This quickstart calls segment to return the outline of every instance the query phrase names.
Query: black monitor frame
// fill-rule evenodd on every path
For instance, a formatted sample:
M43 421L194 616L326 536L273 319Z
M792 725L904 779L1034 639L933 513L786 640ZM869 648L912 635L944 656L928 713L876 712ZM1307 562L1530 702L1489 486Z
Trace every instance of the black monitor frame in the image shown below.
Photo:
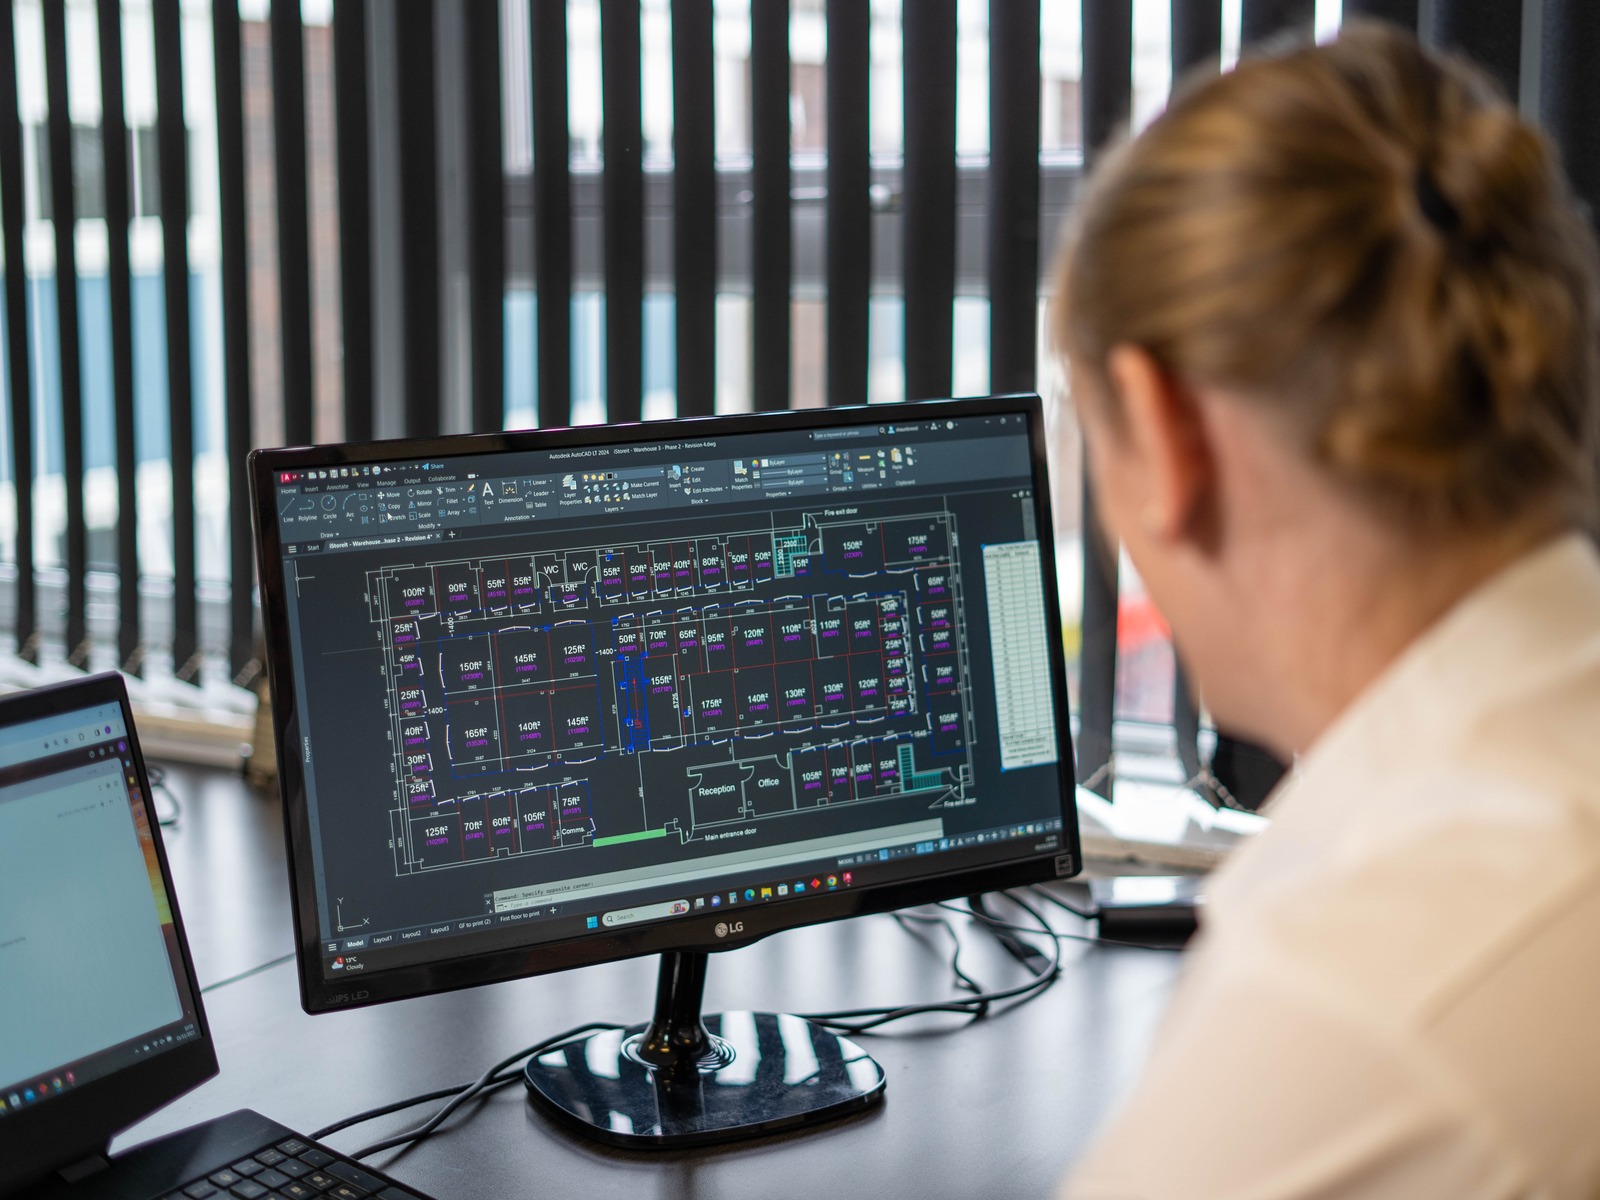
M1056 578L1043 405L1035 393L991 397L606 425L257 450L249 456L249 477L281 794L283 801L302 1007L309 1013L335 1011L636 957L680 951L710 952L734 949L783 930L1076 875L1082 865L1075 802L1075 773ZM296 702L295 667L288 654L289 624L273 485L279 473L409 459L447 458L679 438L705 437L1005 414L1024 416L1027 423L1043 577L1061 791L1062 847L1045 855L905 882L898 881L816 895L805 902L741 910L743 930L717 936L718 914L710 913L509 949L498 949L328 981L323 979L306 780L299 752L302 733Z
M119 673L107 673L0 697L0 727L101 705L119 704L141 791L140 801L153 836L162 884L166 891L181 959L182 978L178 980L201 1031L198 1037L94 1079L0 1119L0 1194L69 1164L106 1151L113 1136L217 1074L217 1060L196 977L124 681Z

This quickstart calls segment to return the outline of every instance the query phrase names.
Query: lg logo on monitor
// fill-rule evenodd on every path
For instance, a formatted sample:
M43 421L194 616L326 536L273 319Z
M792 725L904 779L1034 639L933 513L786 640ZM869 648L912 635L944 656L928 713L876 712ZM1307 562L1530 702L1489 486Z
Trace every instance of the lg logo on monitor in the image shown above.
M744 921L730 923L718 922L714 928L715 934L719 939L727 937L730 933L735 934L744 932Z

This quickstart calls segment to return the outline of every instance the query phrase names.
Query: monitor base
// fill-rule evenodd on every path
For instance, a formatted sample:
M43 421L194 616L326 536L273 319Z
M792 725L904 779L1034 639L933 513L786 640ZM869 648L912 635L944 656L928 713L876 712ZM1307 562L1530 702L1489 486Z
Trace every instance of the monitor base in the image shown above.
M530 1059L524 1074L530 1098L554 1118L597 1141L633 1149L665 1149L762 1136L844 1116L881 1103L886 1079L880 1066L859 1046L799 1017L767 1013L733 1012L702 1018L700 1008L706 965L704 953L680 952L664 955L655 1017L649 1025L597 1034Z

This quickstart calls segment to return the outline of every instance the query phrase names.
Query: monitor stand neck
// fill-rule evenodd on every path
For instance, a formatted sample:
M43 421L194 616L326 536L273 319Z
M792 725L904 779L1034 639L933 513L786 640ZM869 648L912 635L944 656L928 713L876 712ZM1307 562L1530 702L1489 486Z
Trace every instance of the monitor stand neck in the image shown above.
M870 1108L882 1099L885 1077L879 1065L855 1044L799 1017L767 1013L733 1012L703 1016L702 1006L709 955L701 951L673 951L662 957L653 1017L648 1025L594 1034L531 1058L523 1072L531 1100L557 1119L587 1137L635 1149L672 1148L745 1138L791 1129Z
M632 1048L638 1058L655 1069L666 1071L682 1068L720 1067L731 1061L726 1044L707 1029L702 1012L703 995L709 958L708 953L696 951L675 951L662 954L654 1012L650 1023Z

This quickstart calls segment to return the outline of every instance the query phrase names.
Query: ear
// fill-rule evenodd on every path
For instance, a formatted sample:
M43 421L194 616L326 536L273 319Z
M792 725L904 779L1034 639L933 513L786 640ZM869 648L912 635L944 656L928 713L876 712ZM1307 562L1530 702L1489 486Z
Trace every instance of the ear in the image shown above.
M1147 536L1167 542L1201 536L1206 514L1210 509L1214 467L1199 401L1192 389L1165 368L1143 347L1119 344L1107 357L1107 376L1119 400L1128 449L1135 458L1144 483L1139 525Z

